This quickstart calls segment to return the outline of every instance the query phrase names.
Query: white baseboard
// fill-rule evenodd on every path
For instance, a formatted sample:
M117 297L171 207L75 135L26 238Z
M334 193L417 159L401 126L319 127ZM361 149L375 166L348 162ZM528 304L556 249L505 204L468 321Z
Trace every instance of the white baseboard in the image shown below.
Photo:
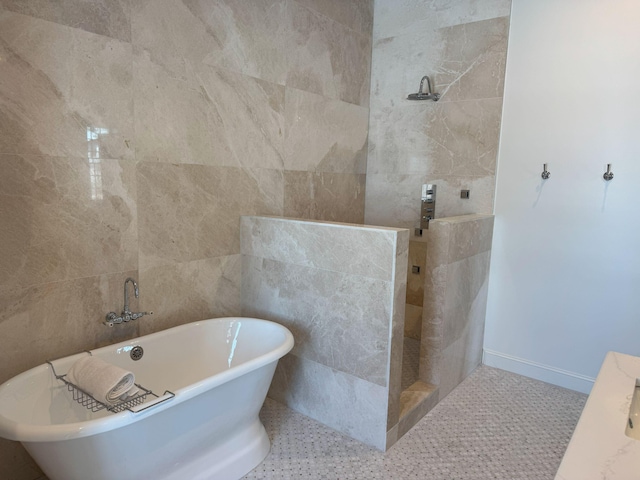
M495 351L484 349L483 354L483 364L539 380L573 390L588 394L591 390L595 379L587 376L531 361Z

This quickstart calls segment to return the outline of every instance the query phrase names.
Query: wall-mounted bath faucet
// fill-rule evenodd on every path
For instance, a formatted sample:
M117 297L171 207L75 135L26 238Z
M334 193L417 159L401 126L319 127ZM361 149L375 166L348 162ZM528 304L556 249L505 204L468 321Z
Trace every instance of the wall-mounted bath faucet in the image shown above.
M124 307L120 317L114 312L109 312L106 316L105 325L112 327L116 324L119 324L124 322L128 322L132 320L136 320L146 315L152 315L154 312L140 312L132 313L129 308L129 300L128 283L133 284L135 298L139 298L139 289L136 281L133 278L129 277L125 280L124 287Z
M607 164L607 170L603 175L604 180L608 181L612 180L614 176L613 172L611 172L611 164Z

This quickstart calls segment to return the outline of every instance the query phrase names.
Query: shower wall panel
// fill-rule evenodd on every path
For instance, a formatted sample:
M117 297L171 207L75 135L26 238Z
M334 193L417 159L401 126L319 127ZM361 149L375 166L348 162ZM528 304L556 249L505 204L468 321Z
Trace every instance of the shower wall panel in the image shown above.
M242 314L273 320L286 326L292 331L296 344L291 353L280 361L269 395L292 408L354 438L384 450L387 446L387 432L399 422L399 405L407 257L409 234L407 230L270 217L241 217L242 286Z

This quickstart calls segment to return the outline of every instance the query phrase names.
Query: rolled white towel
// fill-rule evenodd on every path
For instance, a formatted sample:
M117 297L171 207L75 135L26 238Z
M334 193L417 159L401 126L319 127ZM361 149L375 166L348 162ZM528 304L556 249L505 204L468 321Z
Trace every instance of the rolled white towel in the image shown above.
M132 388L136 388L134 384L135 380L134 374L119 367L110 364L94 356L83 357L75 362L69 370L66 376L67 381L71 382L81 389L88 393L100 402L113 405L119 402L122 397L128 398L128 393Z

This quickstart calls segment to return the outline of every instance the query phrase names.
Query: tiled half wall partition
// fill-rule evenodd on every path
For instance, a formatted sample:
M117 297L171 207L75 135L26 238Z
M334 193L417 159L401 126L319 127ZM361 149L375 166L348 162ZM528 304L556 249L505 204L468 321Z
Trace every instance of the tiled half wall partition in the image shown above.
M269 319L285 325L292 331L296 344L292 352L280 361L269 395L292 408L352 437L383 450L395 441L400 412L400 386L409 231L401 229L278 218L249 216L241 218L242 287L241 302L243 315Z
M494 219L494 215L465 215L433 220L426 231L427 245L419 377L422 382L438 386L438 400L442 399L477 367L481 364L487 296L489 269Z

